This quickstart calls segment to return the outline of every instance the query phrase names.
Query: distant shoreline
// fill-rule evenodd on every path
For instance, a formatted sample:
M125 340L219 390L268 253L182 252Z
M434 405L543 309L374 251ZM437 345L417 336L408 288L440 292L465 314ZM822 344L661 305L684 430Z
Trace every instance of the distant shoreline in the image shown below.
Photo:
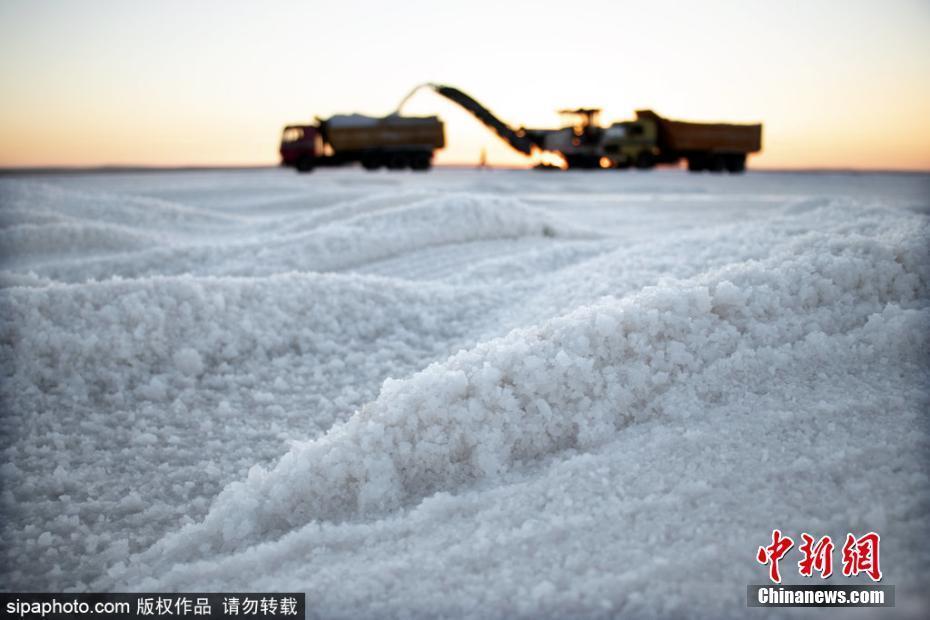
M34 176L64 174L102 174L188 172L226 172L272 170L282 167L272 164L264 165L255 165L222 165L156 166L111 165L95 166L46 166L0 167L0 176ZM753 173L778 174L840 174L859 175L876 174L899 175L930 175L930 170L835 168L749 168L746 172ZM479 170L476 164L440 164L433 167L438 170ZM509 171L520 170L533 171L533 168L525 168L513 166L489 166L483 170L504 170ZM678 170L685 172L685 168L659 168L658 171Z

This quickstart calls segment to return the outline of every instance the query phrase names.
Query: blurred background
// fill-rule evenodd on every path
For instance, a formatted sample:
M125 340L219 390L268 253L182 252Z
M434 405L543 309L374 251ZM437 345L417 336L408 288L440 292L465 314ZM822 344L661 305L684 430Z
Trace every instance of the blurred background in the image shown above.
M928 170L930 163L930 4L924 0L774 2L714 0L696 2L556 1L552 0L443 2L414 0L394 3L361 0L252 2L242 1L85 1L5 0L0 6L0 81L0 166L195 165L275 165L282 126L336 113L389 114L412 87L429 80L459 86L514 126L558 127L557 108L587 106L602 107L604 124L632 117L636 108L649 108L676 119L765 123L764 151L752 160L755 168L788 169L827 168ZM485 150L488 163L499 166L528 166L535 162L511 150L466 111L424 89L403 108L408 114L439 114L446 123L447 147L437 155L437 165L475 165Z

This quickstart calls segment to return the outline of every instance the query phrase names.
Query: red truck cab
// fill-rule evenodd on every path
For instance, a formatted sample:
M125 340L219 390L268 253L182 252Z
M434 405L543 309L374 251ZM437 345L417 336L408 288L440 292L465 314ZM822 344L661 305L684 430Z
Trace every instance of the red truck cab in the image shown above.
M312 169L316 157L322 154L323 144L318 127L311 125L287 125L283 131L279 151L281 158L282 165L296 168L303 171Z

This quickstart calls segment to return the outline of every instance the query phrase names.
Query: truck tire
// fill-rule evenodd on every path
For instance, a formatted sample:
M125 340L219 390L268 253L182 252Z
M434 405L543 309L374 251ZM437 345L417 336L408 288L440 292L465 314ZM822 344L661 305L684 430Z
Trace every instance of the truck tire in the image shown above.
M380 168L384 165L384 161L382 157L379 153L368 153L361 158L362 167L369 171L374 171Z
M314 166L313 158L305 155L298 158L295 164L296 170L301 173L307 173L312 171Z
M725 155L719 154L714 154L709 157L707 168L710 172L715 173L719 173L723 171L726 165Z
M568 155L564 157L568 169L581 169L588 170L596 168L598 164L598 160L596 157L587 155Z
M635 163L636 168L643 170L652 169L655 165L655 159L652 153L647 151L642 151L637 155Z
M707 167L707 161L705 157L700 155L696 155L688 158L687 163L689 172L694 172L694 173L706 171Z
M431 154L427 152L419 152L413 154L410 159L410 166L413 171L427 171L431 166Z
M727 156L726 161L726 168L728 172L736 174L737 173L741 173L745 171L745 164L746 158L745 154L732 154Z
M396 152L389 155L387 159L387 168L390 170L401 170L408 167L410 163L409 159L406 153Z

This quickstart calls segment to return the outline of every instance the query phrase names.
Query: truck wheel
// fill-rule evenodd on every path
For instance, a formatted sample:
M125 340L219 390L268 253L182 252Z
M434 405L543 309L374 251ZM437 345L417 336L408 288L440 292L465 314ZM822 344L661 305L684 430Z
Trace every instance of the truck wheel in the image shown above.
M384 165L383 157L376 153L371 153L362 157L361 164L366 170L373 171L378 169Z
M388 157L387 168L391 170L400 170L409 166L409 159L405 153L393 153Z
M726 163L724 156L720 154L715 154L710 157L707 168L710 172L715 173L719 173L723 171L725 167Z
M413 154L410 160L410 166L412 170L419 171L423 171L428 170L431 166L431 154L424 152Z
M726 168L729 173L741 173L745 171L745 166L746 156L743 154L732 154L726 157Z
M645 151L641 151L637 156L635 164L638 169L644 170L653 168L655 164L655 159L652 153Z
M302 156L297 159L295 166L296 170L301 173L307 173L313 171L313 159L308 156Z
M693 156L688 158L687 163L689 172L701 172L707 169L707 165L706 158L699 156Z
M569 155L565 157L566 164L569 169L582 169L587 170L596 168L598 164L598 158L586 155Z

